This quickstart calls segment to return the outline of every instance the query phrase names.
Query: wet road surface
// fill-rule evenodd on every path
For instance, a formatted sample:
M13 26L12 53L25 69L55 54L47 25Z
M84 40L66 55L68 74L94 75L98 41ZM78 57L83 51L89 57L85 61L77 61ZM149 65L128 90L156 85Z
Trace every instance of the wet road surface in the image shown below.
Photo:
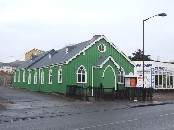
M87 102L79 101L62 97L64 96L58 96L33 92L28 91L23 89L19 89L0 87L0 100L6 108L6 110L0 110L0 129L3 130L7 129L12 130L25 130L29 129L33 130L37 129L42 130L48 129L67 130L85 130L89 129L94 130L108 130L112 129L129 130L151 130L174 129L174 106L172 101L167 103L159 102L140 102L122 101L92 102Z

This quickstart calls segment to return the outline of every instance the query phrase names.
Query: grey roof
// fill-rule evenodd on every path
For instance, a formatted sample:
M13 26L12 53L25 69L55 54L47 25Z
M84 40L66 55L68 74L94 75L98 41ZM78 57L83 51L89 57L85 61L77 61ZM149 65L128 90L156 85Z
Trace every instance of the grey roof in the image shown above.
M49 51L45 52L44 52L40 54L35 58L33 60L31 59L25 62L18 67L16 68L19 69L27 69L32 65L44 57Z
M17 67L21 65L22 64L14 63L1 63L0 66L4 66Z
M73 45L65 47L59 50L57 50L56 53L53 54L51 58L49 58L49 54L56 51L53 51L48 51L50 52L39 54L34 63L34 60L30 65L29 67L28 64L28 60L26 64L27 65L21 66L24 67L28 67L29 69L38 68L45 66L49 66L50 65L64 63L69 60L74 56L77 54L100 37L102 36L100 35L95 35L92 39L87 41L83 42ZM43 57L43 56L39 56L41 55L45 55L44 56L45 57L41 59L43 60L37 60L41 58L38 57ZM68 48L68 53L66 53L66 48ZM30 60L29 62L31 62Z
M99 66L110 56L102 56L96 63L94 66Z

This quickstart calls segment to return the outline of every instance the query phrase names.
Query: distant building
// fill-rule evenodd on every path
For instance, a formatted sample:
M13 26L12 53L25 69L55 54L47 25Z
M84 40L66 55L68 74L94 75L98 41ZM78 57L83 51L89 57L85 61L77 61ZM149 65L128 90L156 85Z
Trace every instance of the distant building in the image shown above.
M0 71L2 72L9 73L13 73L15 71L17 67L24 63L24 61L14 61L16 62L4 63L0 63Z
M163 89L174 89L174 64L171 63L173 62L165 62L149 61L145 61L144 64L144 87L146 88ZM141 61L134 61L135 65L134 74L138 75L137 76L137 87L142 87L143 85L143 62Z
M45 51L39 50L34 48L34 49L31 50L25 53L25 61L29 60L33 57L32 56L40 54L44 52Z

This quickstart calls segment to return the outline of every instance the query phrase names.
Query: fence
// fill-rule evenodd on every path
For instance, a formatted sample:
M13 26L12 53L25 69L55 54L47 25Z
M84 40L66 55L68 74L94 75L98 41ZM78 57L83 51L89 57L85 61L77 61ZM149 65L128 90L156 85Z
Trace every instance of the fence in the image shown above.
M100 87L93 87L93 96L95 100L99 101L101 99L121 100L140 100L138 101L152 100L153 94L153 88L136 88L138 87L127 88L115 90L114 88L105 88L101 85ZM68 85L67 88L67 96L78 99L83 99L87 100L89 99L87 98L92 96L92 87L90 86L86 88L81 87L83 86L72 85Z
M12 86L13 82L12 83L12 79L9 79L5 77L0 77L0 86Z

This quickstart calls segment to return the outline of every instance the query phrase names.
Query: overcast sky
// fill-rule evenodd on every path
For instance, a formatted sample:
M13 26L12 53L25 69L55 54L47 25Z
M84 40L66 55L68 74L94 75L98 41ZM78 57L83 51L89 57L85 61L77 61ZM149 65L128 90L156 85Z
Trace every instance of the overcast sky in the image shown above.
M0 62L10 62L14 60L24 60L24 54L31 49L36 48L45 51L52 49L57 50L69 44L74 44L91 39L93 35L99 34L103 34L121 50L127 55L130 55L139 48L142 49L143 29L143 20L154 15L165 12L168 17L155 17L145 22L145 54L151 55L151 59L157 60L158 56L160 61L174 61L174 55L174 1L172 0L0 0Z

